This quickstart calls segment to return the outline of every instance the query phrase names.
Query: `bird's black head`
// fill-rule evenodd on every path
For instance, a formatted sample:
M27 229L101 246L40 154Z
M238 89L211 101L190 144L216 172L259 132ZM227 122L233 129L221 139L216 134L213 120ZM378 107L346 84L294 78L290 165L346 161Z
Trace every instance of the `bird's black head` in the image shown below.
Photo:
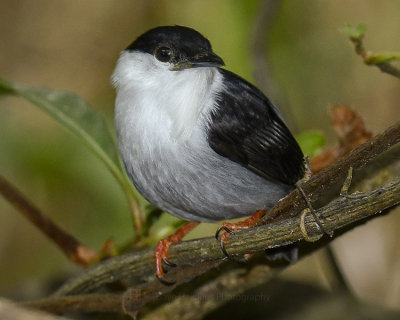
M197 31L188 27L178 26L161 26L150 30L138 37L131 45L127 47L126 51L139 51L148 53L154 55L156 59L162 62L169 63L173 65L170 70L176 71L196 67L216 67L225 65L223 60L213 52L209 41Z

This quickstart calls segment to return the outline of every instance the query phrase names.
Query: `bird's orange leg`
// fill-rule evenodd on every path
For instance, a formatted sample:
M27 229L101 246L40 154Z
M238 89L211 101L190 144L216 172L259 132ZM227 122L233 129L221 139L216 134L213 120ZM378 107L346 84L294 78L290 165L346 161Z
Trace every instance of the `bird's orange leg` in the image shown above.
M258 210L250 217L242 221L240 221L236 223L230 223L224 222L218 229L216 233L216 239L220 240L221 248L224 254L228 257L230 257L225 248L225 243L229 236L229 235L234 234L234 230L246 229L251 227L257 224L261 218L265 215L266 211L264 210ZM219 239L219 235L222 230L226 231L222 235L220 239Z
M162 262L170 266L176 266L175 264L168 261L168 250L171 244L182 241L185 235L195 228L200 222L188 222L180 228L177 231L166 238L159 241L156 247L154 254L156 270L156 277L163 282L162 279L164 275L164 271L163 269Z

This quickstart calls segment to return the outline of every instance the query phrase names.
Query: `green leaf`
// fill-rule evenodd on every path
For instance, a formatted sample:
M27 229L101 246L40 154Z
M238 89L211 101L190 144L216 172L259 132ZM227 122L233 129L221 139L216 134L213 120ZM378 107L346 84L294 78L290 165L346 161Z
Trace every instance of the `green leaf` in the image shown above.
M364 35L366 31L366 26L362 24L356 25L358 26L353 26L349 24L347 24L340 30L352 39L358 39Z
M126 192L132 211L137 211L139 207L137 203L137 198L131 185L123 170L119 159L115 141L108 126L102 116L91 107L88 103L78 96L72 93L44 88L28 87L13 83L0 78L0 97L7 95L14 95L24 98L45 112L80 139L100 160L102 160ZM140 218L141 212L133 212L137 228Z
M308 155L308 156L312 157L320 152L325 144L325 138L321 132L317 131L307 131L298 135L296 138L304 154Z
M0 79L0 92L3 94L10 94L19 96L24 98L47 113L65 127L77 136L102 160L118 179L123 179L119 177L122 173L118 158L114 141L104 120L88 103L78 96L72 93L44 88L32 88L19 85Z

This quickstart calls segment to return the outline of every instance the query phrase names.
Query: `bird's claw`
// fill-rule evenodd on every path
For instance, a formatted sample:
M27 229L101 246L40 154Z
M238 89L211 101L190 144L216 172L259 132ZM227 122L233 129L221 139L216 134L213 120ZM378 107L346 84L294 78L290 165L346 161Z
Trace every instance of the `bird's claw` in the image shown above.
M234 232L224 225L221 225L217 230L215 236L215 237L220 243L221 250L227 258L230 258L230 256L227 252L225 246L225 242L229 234L230 235L234 235ZM219 239L219 236L222 230L223 230L227 233L222 234L221 239Z
M230 235L234 235L234 232L223 224L217 229L215 236L215 237L220 243L221 250L224 254L226 258L231 258L231 257L226 250L225 246L225 242L228 236ZM222 234L221 238L219 240L219 236L222 230L223 230L227 233Z
M176 283L175 281L171 282L166 280L163 276L159 276L157 273L155 276L162 284L169 286L175 285Z
M228 237L235 234L234 230L246 229L254 225L265 215L266 211L264 210L258 210L249 218L238 223L230 223L224 222L217 230L215 236L220 243L221 250L227 258L229 258L240 263L246 263L248 259L240 259L236 257L229 255L225 247L225 243ZM224 232L219 240L219 236L222 230L226 231Z
M173 268L177 267L177 264L172 262L167 259L163 257L162 259L163 263L169 267L173 267Z
M162 283L166 285L174 285L176 282L170 282L164 279L164 274L165 274L163 265L174 268L178 265L168 260L168 251L171 243L175 243L181 241L183 237L195 227L199 222L188 222L174 233L165 239L160 240L157 245L154 254L156 273L156 278Z
M219 240L220 244L221 250L224 254L226 258L230 259L242 264L247 262L247 260L245 259L240 259L235 256L230 255L227 251L225 247L225 242L229 236L233 235L236 233L230 229L226 226L225 225L221 225L217 230L215 236L217 240ZM227 233L222 234L221 238L219 239L219 235L222 230L223 230Z
M224 225L221 225L217 230L215 236L216 239L219 240L219 235L222 230L223 230L229 234L234 234L234 232Z
M169 286L176 284L176 282L166 281L168 280L164 279L164 274L167 273L161 265L162 271L162 273L158 274L156 271L156 278L163 284ZM161 259L162 263L169 267L173 268L177 267L177 264L170 261L166 258L165 257L161 257Z

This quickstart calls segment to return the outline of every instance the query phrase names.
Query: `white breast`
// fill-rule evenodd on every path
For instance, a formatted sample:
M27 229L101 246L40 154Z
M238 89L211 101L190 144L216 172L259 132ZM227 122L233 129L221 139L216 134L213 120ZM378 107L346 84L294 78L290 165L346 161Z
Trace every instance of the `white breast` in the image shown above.
M118 91L116 106L116 122L125 122L129 118L130 123L140 127L145 130L150 128L152 135L167 136L175 140L185 140L189 138L198 120L202 114L209 114L211 108L216 107L213 103L215 96L222 86L222 77L216 68L196 68L179 71L169 71L171 64L159 62L153 55L145 53L124 51L121 55L113 75L112 80Z

